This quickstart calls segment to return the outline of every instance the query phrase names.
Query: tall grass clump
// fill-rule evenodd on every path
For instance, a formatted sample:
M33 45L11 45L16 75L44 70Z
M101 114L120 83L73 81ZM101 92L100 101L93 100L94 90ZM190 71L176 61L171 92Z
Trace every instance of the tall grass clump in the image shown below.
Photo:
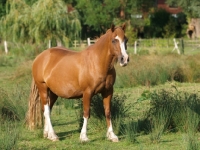
M151 98L150 105L151 105L150 109L148 113L150 121L150 137L151 141L156 143L160 142L161 138L161 137L166 130L167 129L168 129L175 107L174 106L174 97L172 93L164 90L163 90L159 92L155 92L155 91L151 94Z
M123 87L132 87L140 85L145 85L152 86L156 85L163 84L168 81L187 82L200 82L199 78L200 72L198 68L200 67L200 60L198 59L199 55L197 56L190 56L173 54L161 55L136 55L130 54L130 61L128 65L124 68L123 69L119 69L118 65L116 65L117 73L117 78L115 86L120 88Z
M186 119L185 124L186 140L187 146L186 146L188 150L198 150L200 147L198 140L197 134L198 132L200 120L200 109L199 111L200 105L200 97L196 94L192 94L188 95L189 94L185 95L186 101L185 100L186 106Z
M3 54L4 55L0 55L0 66L3 67L8 66L12 67L13 66L18 62L18 58L13 55L9 55Z
M18 140L19 140L20 134L21 129L22 129L26 113L27 109L27 101L29 92L28 88L24 88L16 85L16 86L13 87L7 90L0 88L0 129L1 133L0 142L0 149L16 149L16 145Z
M136 136L137 138L138 134L138 122L133 121L135 120L130 120L126 123L125 130L125 135L126 141L130 143L134 143L137 142Z
M27 101L29 92L29 88L21 87L18 85L17 85L12 88L8 90L13 90L10 92L6 91L2 89L0 89L0 104L1 116L6 118L8 117L9 119L23 121L25 117L27 108Z
M150 140L153 142L160 142L162 136L166 131L171 132L175 132L179 131L184 133L185 134L185 138L184 140L186 144L187 149L199 149L199 143L198 145L197 135L200 124L200 98L198 94L191 93L175 90L159 90L150 93L148 99L149 97L150 103L150 109L146 112L146 116L150 123L149 124L150 130L149 135L150 133ZM145 100L144 98L140 98L141 100Z
M1 134L0 139L0 149L5 150L17 149L17 143L19 139L20 134L22 127L21 123L19 122L18 122L11 120L5 120L7 121L3 120L3 122L0 118L1 123L0 124L0 130Z

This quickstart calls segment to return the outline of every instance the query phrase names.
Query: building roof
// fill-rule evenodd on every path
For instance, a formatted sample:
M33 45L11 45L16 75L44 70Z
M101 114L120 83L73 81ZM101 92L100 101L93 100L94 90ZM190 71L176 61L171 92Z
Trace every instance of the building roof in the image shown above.
M174 6L170 6L164 2L167 0L157 0L157 8L166 10L168 12L172 14L176 14L182 12L182 9L179 7Z

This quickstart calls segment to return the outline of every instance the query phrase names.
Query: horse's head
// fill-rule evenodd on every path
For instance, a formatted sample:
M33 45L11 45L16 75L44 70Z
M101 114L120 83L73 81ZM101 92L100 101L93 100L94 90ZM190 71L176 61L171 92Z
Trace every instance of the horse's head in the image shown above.
M114 44L115 51L116 50L118 49L119 51L118 55L120 64L120 66L126 66L129 61L129 57L127 53L126 52L127 48L127 44L126 46L128 40L125 35L125 24L121 27L116 27L116 29L114 25L113 24L111 28L112 34L112 44Z

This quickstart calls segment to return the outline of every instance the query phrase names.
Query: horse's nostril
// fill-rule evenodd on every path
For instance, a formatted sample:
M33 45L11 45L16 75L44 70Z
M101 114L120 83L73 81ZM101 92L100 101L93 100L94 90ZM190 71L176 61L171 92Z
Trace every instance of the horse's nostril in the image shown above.
M121 59L122 62L124 60L122 56Z
M129 62L130 61L128 56L127 62Z

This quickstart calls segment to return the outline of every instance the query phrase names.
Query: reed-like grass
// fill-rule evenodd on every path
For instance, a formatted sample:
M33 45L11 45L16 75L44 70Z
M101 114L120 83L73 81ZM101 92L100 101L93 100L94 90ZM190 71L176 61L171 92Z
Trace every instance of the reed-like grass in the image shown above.
M138 130L138 122L132 121L134 120L130 120L126 123L125 130L125 134L127 142L132 143L136 143L137 142Z
M128 65L124 68L119 68L118 64L117 66L116 64L117 71L117 77L115 87L123 88L126 87L132 87L140 85L153 86L157 85L162 84L169 81L188 82L199 82L200 74L200 72L198 68L200 67L200 59L198 59L199 55L191 56L173 54L163 55L136 55L130 54L130 61Z
M12 92L9 92L1 88L0 91L0 130L1 134L0 141L0 149L16 149L16 146L19 139L22 134L20 133L23 127L25 116L26 116L28 95L29 93L29 89L25 89L24 87L20 87L19 85L14 85L12 88L11 86Z
M167 131L170 132L175 132L179 131L184 133L185 134L186 134L185 138L186 146L187 144L187 149L193 149L195 150L199 148L199 146L197 140L197 133L199 128L200 118L200 109L199 111L200 103L200 98L198 94L191 93L171 90L168 91L164 90L158 90L160 91L155 91L149 94L148 98L150 99L150 108L148 112L147 110L147 117L150 123L149 125L150 127L150 139L152 142L159 143L163 134ZM140 100L147 100L144 98L140 98Z
M19 122L14 121L10 120L1 120L0 118L1 123L0 124L0 134L1 132L0 141L0 149L5 150L17 149L17 145L19 138L19 137L21 133L20 133L22 129L22 124Z

